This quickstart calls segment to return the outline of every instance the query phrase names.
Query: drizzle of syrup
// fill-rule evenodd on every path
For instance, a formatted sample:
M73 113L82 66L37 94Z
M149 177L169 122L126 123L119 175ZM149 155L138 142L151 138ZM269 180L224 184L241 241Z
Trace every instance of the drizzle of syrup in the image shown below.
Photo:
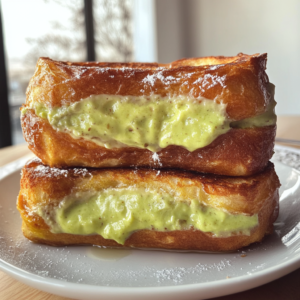
M124 249L104 248L94 246L88 248L87 255L92 258L101 260L106 261L116 261L122 258L130 255L133 251L131 250Z

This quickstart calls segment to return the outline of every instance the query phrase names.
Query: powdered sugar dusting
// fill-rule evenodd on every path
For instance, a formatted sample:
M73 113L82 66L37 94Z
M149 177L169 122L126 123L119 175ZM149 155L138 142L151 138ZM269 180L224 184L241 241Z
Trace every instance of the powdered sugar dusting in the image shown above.
M227 259L224 259L217 263L209 264L202 264L200 263L192 267L184 268L186 267L165 268L167 269L158 270L152 274L156 277L156 278L158 282L162 283L166 281L170 281L174 284L179 284L183 282L186 278L188 276L192 274L196 277L203 273L208 272L213 270L222 271L227 267L231 267L231 261Z
M152 161L153 159L154 163L160 166L162 166L162 164L160 160L159 156L155 151L152 156Z
M224 64L220 64L218 65L208 66L209 70L214 70L219 69L219 68L224 66Z
M217 75L205 74L205 76L197 79L197 80L192 83L195 85L199 85L199 87L203 93L206 90L204 89L209 89L216 85L220 85L224 88L226 87L225 82L226 77L225 75L221 77Z
M24 137L27 142L30 146L35 147L35 139L38 135L39 132L42 132L42 127L41 129L38 121L39 121L37 116L33 114L29 114L29 118L27 118L24 120L27 124L23 126L22 125L23 135ZM22 114L21 113L21 119L25 117Z
M87 170L89 169L83 168L76 168L74 169L73 170L75 175L83 176L87 176L88 175L92 176L92 174Z
M77 80L79 80L83 78L86 74L89 69L89 67L81 67L69 65L69 66L66 67L73 73L73 78L67 79L66 79L61 83L66 83L70 81Z
M167 85L169 85L173 83L176 83L181 81L181 78L176 78L172 76L166 76L166 78L163 74L163 71L160 71L151 75L148 74L142 81L144 83L149 84L152 86L154 86L156 81L159 80L164 84Z
M40 158L36 157L33 158L26 163L26 166L32 163L35 163L42 164L42 160Z
M68 170L61 169L55 168L51 168L48 166L40 165L35 168L34 168L33 172L36 177L48 177L50 178L63 176L66 177L68 176Z
M86 177L87 175L92 176L91 172L89 172L89 170L85 168L75 168L61 169L53 167L52 168L48 166L43 165L41 160L39 158L35 158L31 160L25 165L29 166L31 163L35 163L39 164L38 166L34 167L32 171L35 177L49 177L47 178L59 177L64 176L62 177L67 177L71 175Z

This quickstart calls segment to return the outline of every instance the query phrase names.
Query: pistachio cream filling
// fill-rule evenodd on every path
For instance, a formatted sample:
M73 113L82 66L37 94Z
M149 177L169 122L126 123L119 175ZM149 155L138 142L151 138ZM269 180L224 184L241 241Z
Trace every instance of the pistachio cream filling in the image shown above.
M190 200L176 199L168 193L149 189L132 187L130 188L110 188L97 192L83 192L65 197L60 203L58 207L49 209L43 205L37 209L37 213L41 216L50 227L52 232L57 233L66 233L82 235L87 235L98 234L107 239L112 239L121 244L124 244L127 238L135 231L145 229L160 231L186 230L192 228L206 232L210 232L219 237L229 236L234 233L237 234L249 235L251 229L258 225L258 216L254 215L250 216L241 214L231 214L225 211L203 205L197 200Z
M39 102L33 102L31 107L39 117L47 119L55 130L68 133L74 138L83 138L108 148L134 147L147 149L156 152L170 145L176 145L181 146L192 152L197 149L208 145L219 136L229 131L231 127L243 128L259 127L276 124L274 93L274 86L270 83L270 91L273 96L267 111L261 115L239 121L231 121L226 114L226 105L204 98L197 99L186 96L168 97L163 98L158 95L154 95L146 97L140 96L95 95L67 106L57 107L49 107ZM26 106L21 113L26 113Z
M162 98L156 95L145 97L106 95L100 95L87 98L68 106L50 108L36 101L33 108L38 116L48 120L55 130L67 132L75 138L84 138L107 148L117 148L127 146L132 147L145 148L155 152L170 145L177 145L182 146L191 151L204 147L212 142L216 137L227 132L230 128L226 115L226 105L205 99L192 99L186 96L181 96L174 98Z

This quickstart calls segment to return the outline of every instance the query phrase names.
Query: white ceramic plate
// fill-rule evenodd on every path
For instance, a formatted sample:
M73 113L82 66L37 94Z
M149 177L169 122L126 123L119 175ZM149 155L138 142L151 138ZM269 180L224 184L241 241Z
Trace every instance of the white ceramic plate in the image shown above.
M34 244L25 239L21 232L21 219L15 207L16 199L19 189L20 169L26 160L22 159L0 168L0 268L22 282L39 289L55 294L76 299L144 299L205 299L238 292L258 286L278 278L300 267L300 172L290 166L300 167L300 153L293 149L284 147L277 147L274 159L277 172L281 181L280 215L275 225L275 233L267 238L260 244L256 244L235 253L218 254L196 253L179 253L156 251L143 251L113 250L109 252L105 249L101 249L94 247L71 247L55 248L47 246Z

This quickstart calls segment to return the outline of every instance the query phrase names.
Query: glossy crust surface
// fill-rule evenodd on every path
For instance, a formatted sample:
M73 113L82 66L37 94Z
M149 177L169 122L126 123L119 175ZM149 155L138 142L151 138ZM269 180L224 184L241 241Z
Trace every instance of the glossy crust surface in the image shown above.
M33 160L24 167L22 172L21 187L17 205L23 220L22 230L25 236L34 242L57 246L79 244L90 244L102 246L118 247L157 248L166 249L216 251L228 251L235 250L261 240L267 234L272 232L273 224L278 214L278 189L280 184L272 163L269 163L265 170L258 175L247 177L234 177L217 176L174 170L159 171L150 169L83 169L76 168L62 169L52 168L42 165L41 160ZM128 238L123 246L112 240L105 239L98 235L86 236L67 234L53 234L42 218L35 214L34 210L37 204L57 206L63 197L79 191L95 190L100 191L108 187L129 186L134 185L138 187L146 187L156 189L161 188L170 193L178 193L185 199L193 198L199 190L206 196L199 200L214 207L226 210L231 213L258 214L259 225L251 231L250 236L242 235L237 235L225 238L216 238L210 233L206 233L193 229L181 231L167 231L163 232L152 230L143 230L135 232Z
M32 102L41 102L50 107L54 106L58 107L76 102L93 95L107 94L112 95L121 95L146 96L154 94L164 96L189 95L196 98L201 96L213 100L227 104L226 113L231 120L239 120L255 116L264 112L269 103L271 94L266 90L269 80L265 72L267 58L267 54L258 54L252 55L240 54L235 57L212 57L196 58L179 60L167 65L134 63L75 63L55 61L48 58L40 58L34 75L30 81L27 91L26 107L29 107Z
M128 147L124 148L107 149L92 142L81 139L74 139L68 133L55 131L47 120L37 117L32 110L28 110L26 114L22 116L21 120L24 136L30 149L46 164L52 167L80 166L100 168L105 167L128 167L133 166L159 168L177 168L201 172L233 176L243 176L255 174L262 171L273 154L274 142L276 131L276 126L268 126L260 128L238 129L232 129L228 132L220 136L209 145L191 152L180 146L168 146L156 154L146 149L132 148Z

